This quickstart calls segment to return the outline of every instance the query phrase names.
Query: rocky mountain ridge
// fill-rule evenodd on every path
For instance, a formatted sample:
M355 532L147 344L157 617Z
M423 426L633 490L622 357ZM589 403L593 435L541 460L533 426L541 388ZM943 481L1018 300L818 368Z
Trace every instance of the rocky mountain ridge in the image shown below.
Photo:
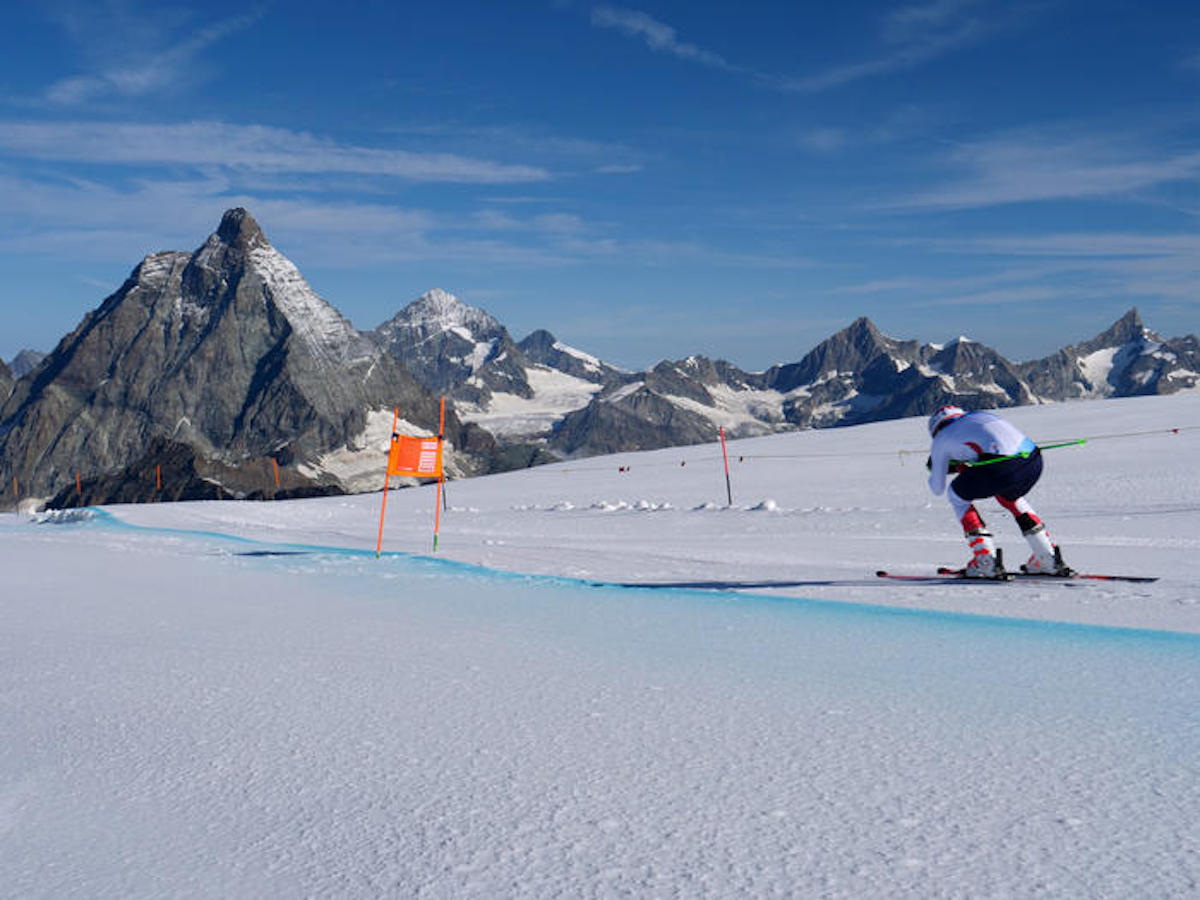
M720 426L736 438L792 429L855 424L925 414L947 401L981 409L1089 398L1170 392L1196 386L1200 363L1196 337L1165 340L1146 329L1135 308L1095 338L1037 361L1012 362L988 346L963 337L943 346L887 337L864 317L819 344L797 362L774 366L763 372L747 372L726 361L697 356L660 363L645 372L626 372L558 342L548 332L536 332L516 343L495 318L440 290L424 295L374 333L425 385L454 395L461 416L493 431L501 442L516 437L537 443L556 459L710 441ZM400 329L408 329L405 340L395 338Z
M709 441L720 426L736 438L783 430L858 424L929 413L944 403L954 402L969 408L996 408L1079 399L1165 393L1195 388L1200 381L1200 343L1195 336L1165 340L1147 330L1135 308L1097 338L1036 361L1012 363L988 346L962 338L944 346L897 340L882 334L868 319L860 318L816 347L796 363L777 366L760 373L747 373L729 363L698 357L661 363L647 372L611 380L585 406L570 412L543 437L549 448L562 456L587 455Z

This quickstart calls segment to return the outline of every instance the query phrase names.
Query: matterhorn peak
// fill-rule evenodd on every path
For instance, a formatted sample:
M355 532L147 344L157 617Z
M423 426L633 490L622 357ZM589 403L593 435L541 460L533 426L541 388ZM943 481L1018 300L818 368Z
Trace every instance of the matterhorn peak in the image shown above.
M249 249L258 246L265 246L269 244L261 228L253 217L246 209L240 207L226 210L216 233L219 240L228 245Z

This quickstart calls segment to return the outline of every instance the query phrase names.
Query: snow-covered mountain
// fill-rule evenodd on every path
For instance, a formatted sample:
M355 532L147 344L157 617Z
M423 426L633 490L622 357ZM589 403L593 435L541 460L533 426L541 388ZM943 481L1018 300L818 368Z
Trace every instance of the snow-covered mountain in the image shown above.
M568 412L583 407L618 370L588 354L562 344L549 331L537 330L517 344L504 326L484 310L470 306L441 289L434 289L411 303L372 333L375 340L397 359L429 390L453 397L459 415L509 441L543 437Z
M699 357L661 363L647 372L610 379L586 407L567 414L546 437L549 448L562 456L587 455L704 442L720 427L739 438L790 429L859 424L925 414L949 401L971 408L1009 407L1089 397L1114 397L1173 392L1196 387L1200 377L1200 341L1194 336L1166 341L1145 329L1135 308L1093 340L1041 360L1013 364L991 348L963 337L945 346L897 340L884 335L865 317L825 340L796 363L776 366L761 373L747 373L728 363Z
M1163 339L1145 327L1138 310L1134 307L1104 333L1090 341L1065 348L1052 356L1017 366L1038 396L1050 399L1117 397L1174 393L1195 387L1200 379L1200 340L1194 335L1173 339Z
M214 496L276 493L272 459L282 467L282 493L365 489L354 464L358 456L370 456L370 486L377 484L379 454L386 449L392 406L400 405L410 426L437 430L437 399L310 288L293 264L269 243L256 221L242 208L226 212L216 232L194 253L168 251L147 256L124 284L57 346L29 378L20 380L0 411L0 474L7 484L16 475L24 496L47 496L60 491L72 502L146 498L155 494L159 465L166 496ZM453 415L447 425L451 442L488 451L490 436L467 436ZM77 471L86 489L74 489ZM460 454L459 462L470 468L471 458Z

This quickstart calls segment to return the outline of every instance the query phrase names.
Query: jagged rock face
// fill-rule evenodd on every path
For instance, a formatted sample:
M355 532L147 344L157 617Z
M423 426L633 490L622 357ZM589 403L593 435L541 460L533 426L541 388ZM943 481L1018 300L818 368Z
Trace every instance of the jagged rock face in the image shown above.
M1030 392L1010 364L989 347L962 339L944 347L895 340L884 335L868 320L862 317L821 344L798 363L774 368L765 373L766 386L784 393L784 418L794 426L809 427L855 424L926 413L947 402L966 402L975 407L1007 406L1031 401Z
M648 372L614 377L588 407L566 416L547 441L551 449L564 455L585 455L642 446L658 447L712 440L719 424L739 437L788 428L831 427L923 415L948 402L972 408L1007 407L1087 396L1120 396L1171 392L1196 385L1200 377L1200 342L1194 337L1165 341L1145 330L1135 309L1094 339L1044 360L1014 365L990 347L963 338L942 347L895 340L880 333L869 320L861 318L817 346L798 363L775 367L760 374L746 373L727 363L698 357L659 364Z
M1136 308L1131 310L1110 328L1092 340L1066 348L1047 358L1022 364L1016 367L1037 395L1055 400L1091 397L1116 397L1171 393L1196 386L1200 378L1200 344L1195 336L1166 340L1146 329Z
M824 341L811 351L798 363L775 367L766 372L766 385L773 389L786 392L843 374L860 373L882 356L912 364L918 361L918 342L899 342L884 336L867 318L859 318L847 328Z
M411 303L374 332L374 338L430 391L474 403L485 403L495 391L527 398L533 395L525 373L527 363L523 354L500 323L484 311L467 305L443 290L434 289Z
M651 449L710 441L714 436L713 425L706 417L681 407L645 386L620 396L618 401L596 399L585 408L566 415L549 440L551 449L565 456L581 456Z
M3 360L0 360L0 403L1 405L11 392L15 384L16 379L13 372Z
M403 405L407 419L437 428L436 401L403 370L310 289L293 265L269 244L256 222L243 210L230 210L215 233L194 253L168 252L151 255L138 266L124 285L65 338L29 379L23 379L0 411L0 472L18 475L30 494L51 494L80 470L86 475L122 468L141 458L155 439L166 438L195 449L198 454L232 464L274 455L285 462L301 461L350 442L363 429L367 410Z
M518 348L529 363L546 367L583 380L601 384L612 378L619 377L620 373L616 368L603 362L597 358L562 344L548 331L540 329L533 332L518 343Z
M467 305L443 290L433 290L412 303L371 334L376 341L411 371L430 390L452 397L464 420L494 429L504 445L516 451L490 454L492 469L508 468L528 459L545 460L544 442L552 426L568 413L582 408L606 383L622 383L620 371L585 353L560 343L548 331L536 330L518 344L513 342L507 330L485 311Z

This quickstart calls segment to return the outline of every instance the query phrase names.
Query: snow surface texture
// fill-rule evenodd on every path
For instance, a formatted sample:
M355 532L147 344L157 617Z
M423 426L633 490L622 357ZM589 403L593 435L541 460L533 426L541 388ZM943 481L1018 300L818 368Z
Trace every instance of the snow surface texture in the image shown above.
M1200 883L1194 815L1200 806L1200 640L1193 634L1084 627L995 618L1004 615L1120 622L1196 632L1198 488L1190 469L1197 432L1167 433L1198 420L1200 397L1072 404L1011 412L1037 439L1156 430L1058 452L1033 498L1079 566L1163 574L1158 586L971 585L909 590L869 578L880 560L917 572L963 553L944 500L925 499L921 421L734 442L735 508L724 509L724 478L711 446L610 458L450 484L439 559L373 551L379 495L276 503L196 503L0 519L0 735L0 892L9 897L190 896L1014 896L1191 897ZM494 572L451 560L609 580L845 580L822 590L837 603L708 591L626 590ZM433 492L414 488L389 497L387 548L422 552L428 544ZM881 604L986 610L986 618L885 608ZM1015 530L992 510L995 528L1016 549Z

